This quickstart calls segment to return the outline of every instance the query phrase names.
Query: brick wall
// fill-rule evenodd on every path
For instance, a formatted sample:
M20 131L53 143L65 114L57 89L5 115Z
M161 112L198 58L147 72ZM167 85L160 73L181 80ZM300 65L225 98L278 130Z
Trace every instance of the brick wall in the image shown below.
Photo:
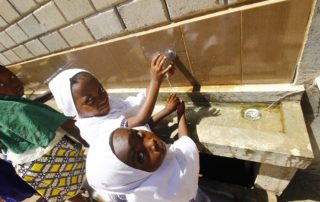
M243 2L252 2L255 0L203 0L199 1L191 0L22 0L0 0L0 64L5 65L13 64L39 57L85 45L95 43L131 33L152 28L159 26L217 10L225 9Z

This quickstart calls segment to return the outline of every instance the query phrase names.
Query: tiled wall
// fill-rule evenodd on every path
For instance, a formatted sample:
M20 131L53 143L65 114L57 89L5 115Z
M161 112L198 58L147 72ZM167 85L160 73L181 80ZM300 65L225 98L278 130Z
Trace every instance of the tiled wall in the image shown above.
M0 0L0 64L5 65L13 64L68 49L94 43L108 39L157 26L166 24L219 9L223 9L244 2L259 1L257 0L203 0L199 1L189 0L112 0Z
M162 52L169 48L174 49L178 54L177 69L176 74L169 79L174 86L186 86L192 88L199 85L242 84L291 83L300 51L303 44L306 29L312 5L313 0L289 0L287 1L272 1L271 3L255 4L249 7L240 7L231 11L224 11L199 17L173 24L149 31L142 32L82 49L71 51L31 62L13 66L20 74L25 82L31 84L41 83L60 67L68 66L85 68L95 74L107 88L138 87L145 87L149 77L150 61L156 52ZM40 45L35 51L41 51Z

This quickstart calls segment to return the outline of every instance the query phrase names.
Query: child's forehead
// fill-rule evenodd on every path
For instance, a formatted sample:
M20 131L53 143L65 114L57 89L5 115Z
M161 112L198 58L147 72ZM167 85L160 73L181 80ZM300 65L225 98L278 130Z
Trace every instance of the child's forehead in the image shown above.
M126 156L130 149L129 139L131 135L131 130L122 128L117 130L116 130L112 137L111 145L110 145L113 149L114 153L119 157L122 156Z
M15 75L15 74L10 71L9 70L0 68L0 77L5 77Z

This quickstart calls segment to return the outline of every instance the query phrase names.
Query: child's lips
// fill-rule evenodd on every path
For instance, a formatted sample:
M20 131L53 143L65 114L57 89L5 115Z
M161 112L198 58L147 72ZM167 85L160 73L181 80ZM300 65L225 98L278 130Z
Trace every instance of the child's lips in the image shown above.
M160 152L160 153L165 154L166 150L166 148L163 142L162 141L158 141L160 142L157 142L157 147Z

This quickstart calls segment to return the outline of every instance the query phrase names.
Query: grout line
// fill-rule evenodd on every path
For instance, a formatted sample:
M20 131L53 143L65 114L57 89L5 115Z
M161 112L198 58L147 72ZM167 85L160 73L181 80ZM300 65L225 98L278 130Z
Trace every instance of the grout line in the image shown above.
M90 0L88 1L91 6L95 12L95 13L100 11L98 11L98 10L94 5L92 1L93 0Z
M93 39L93 41L98 41L94 36L93 34L85 22L85 20L83 19L79 21L84 25L84 26L86 30L87 30L89 34ZM88 42L91 43L93 42Z
M128 29L127 28L127 27L120 14L118 10L117 6L112 7L114 8L114 11L117 17L120 22L121 25L124 30Z
M171 19L170 14L166 0L162 0L161 3L162 1L162 5L164 5L165 9L164 7L165 14L169 21L172 23L173 20Z
M63 13L59 7L55 2L56 1L49 1L54 3L53 4L57 9L58 11L64 19L67 25L69 23L70 25L70 23L67 19L65 15ZM63 25L56 28L57 29L58 29L65 26L66 25Z

